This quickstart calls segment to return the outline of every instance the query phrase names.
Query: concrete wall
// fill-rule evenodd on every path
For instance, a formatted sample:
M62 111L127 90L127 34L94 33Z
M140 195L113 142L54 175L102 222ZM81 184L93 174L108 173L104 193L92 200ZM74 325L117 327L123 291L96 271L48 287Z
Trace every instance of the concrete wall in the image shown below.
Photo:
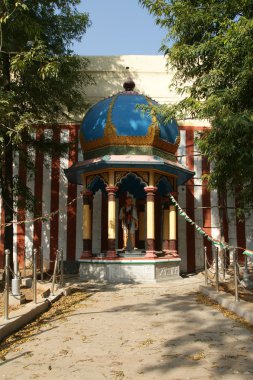
M170 88L174 74L171 68L167 68L167 64L166 60L163 56L126 55L122 56L111 56L107 57L101 56L94 56L88 57L89 61L88 72L95 78L96 85L87 86L86 90L87 98L92 104L106 97L123 90L123 84L126 78L130 76L133 78L136 84L136 90L149 96L161 103L171 104L176 102L181 99L181 98L174 89Z

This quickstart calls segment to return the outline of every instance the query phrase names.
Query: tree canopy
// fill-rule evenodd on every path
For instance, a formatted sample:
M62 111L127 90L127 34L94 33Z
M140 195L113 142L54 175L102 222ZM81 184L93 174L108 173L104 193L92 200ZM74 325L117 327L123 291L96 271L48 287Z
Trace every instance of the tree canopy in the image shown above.
M175 84L179 91L184 95L184 99L175 106L161 110L169 117L174 116L182 117L186 115L194 118L209 119L212 126L211 130L202 134L198 140L200 150L208 159L213 164L211 173L208 177L210 187L217 189L224 195L226 191L233 194L237 199L238 210L243 210L252 206L253 200L253 34L253 0L140 0L141 4L146 7L155 17L157 24L167 29L168 34L162 44L161 49L168 58L169 64L176 69Z
M75 114L83 111L85 103L85 85L92 80L86 73L87 60L74 55L71 49L74 40L80 40L90 24L88 13L78 13L77 6L80 0L2 0L0 4L0 155L0 185L5 213L5 221L9 222L13 217L13 201L16 195L29 195L29 191L19 178L13 178L12 174L13 160L13 155L15 151L19 152L28 170L33 170L33 163L30 159L29 149L40 149L52 154L59 154L67 148L46 138L36 141L31 133L36 127L45 123L52 124L61 120L68 120ZM5 248L12 248L12 227L5 230ZM33 207L27 196L24 208Z
M4 0L0 5L0 91L0 122L2 127L0 131L2 139L7 129L13 139L20 137L20 131L33 123L53 122L63 116L68 117L72 113L78 111L84 104L83 90L79 84L85 83L89 80L85 72L87 61L72 55L71 46L72 40L80 40L89 25L89 19L87 13L78 13L75 6L81 1L77 0L40 1L36 0ZM8 129L8 124L12 130Z

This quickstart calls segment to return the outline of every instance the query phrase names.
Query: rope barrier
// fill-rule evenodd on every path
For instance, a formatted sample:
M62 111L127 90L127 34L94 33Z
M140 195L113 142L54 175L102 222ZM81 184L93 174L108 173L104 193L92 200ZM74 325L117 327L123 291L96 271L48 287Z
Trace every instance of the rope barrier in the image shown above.
M9 266L9 270L13 277L14 278L18 279L19 280L23 279L21 278L23 277L19 274L15 273L11 267L12 266Z
M177 208L180 216L184 217L186 221L195 227L196 231L204 237L214 245L214 246L218 246L223 249L232 249L234 248L242 250L244 255L253 256L253 251L243 247L237 247L231 246L227 243L223 243L219 240L215 239L204 231L202 227L201 227L196 223L185 213L176 200L172 194L168 194L172 202ZM7 227L13 224L19 225L24 224L33 223L41 219L43 222L51 220L54 216L60 213L60 209L53 212L33 219L27 220L17 221L13 221L6 223L0 225L0 228ZM79 199L83 197L83 193L82 193L67 204L67 208L68 207Z
M172 202L177 208L180 216L184 217L187 222L194 226L197 232L199 233L209 241L215 246L218 246L223 249L234 249L234 248L242 250L244 255L253 256L253 251L246 248L241 247L237 247L231 246L227 243L223 243L220 241L215 239L204 231L203 228L198 225L185 213L176 200L173 195L169 194L170 198Z
M48 214L44 214L44 215L33 219L18 221L14 221L14 220L0 225L0 228L7 227L13 224L19 225L22 224L26 224L35 222L39 220L42 220L43 222L47 222L53 218L54 216L58 214L61 215L60 213L60 209L57 210L52 212ZM81 194L68 203L66 207L68 207L79 199L83 197L83 196L82 192Z

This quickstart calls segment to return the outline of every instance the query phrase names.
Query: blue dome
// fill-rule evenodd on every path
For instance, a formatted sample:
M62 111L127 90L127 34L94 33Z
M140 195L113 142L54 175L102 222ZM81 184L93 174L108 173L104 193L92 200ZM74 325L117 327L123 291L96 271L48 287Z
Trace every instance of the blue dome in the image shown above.
M142 110L137 106L150 106L158 104L154 101L146 96L133 91L124 91L100 101L90 108L83 120L80 131L80 138L84 153L89 151L107 146L113 147L120 146L151 147L156 146L157 148L174 154L177 148L179 141L179 134L177 122L173 119L168 123L163 122L162 117L152 117L149 111ZM114 154L120 154L115 151Z
M81 131L83 134L86 141L90 141L104 137L104 131L108 117L109 111L111 107L111 120L116 129L117 136L144 136L148 133L148 128L152 121L150 116L146 113L142 112L136 108L136 104L144 105L148 105L147 99L144 96L136 94L131 95L129 94L120 94L101 101L96 104L89 110L84 119L82 124Z
M158 104L154 101L149 99L143 95L137 94L120 93L120 94L114 96L103 100L92 106L85 116L82 123L81 129L81 133L86 141L92 141L104 137L104 132L108 117L108 113L111 107L111 120L116 128L116 132L118 136L146 136L148 132L148 129L152 121L151 117L148 112L144 112L136 107L139 105L146 105ZM174 144L178 136L178 126L175 120L171 120L169 123L165 124L158 120L158 124L160 129L160 136L162 139Z

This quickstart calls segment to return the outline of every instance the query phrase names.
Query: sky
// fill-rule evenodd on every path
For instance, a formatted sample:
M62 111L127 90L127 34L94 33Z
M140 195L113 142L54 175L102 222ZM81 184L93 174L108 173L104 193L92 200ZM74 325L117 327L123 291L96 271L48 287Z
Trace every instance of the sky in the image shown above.
M162 41L166 34L165 30L156 25L153 16L149 14L146 10L139 5L138 0L82 0L80 5L78 6L78 10L88 12L92 23L83 38L81 43L74 42L73 49L76 54L83 55L112 55L137 54L150 55L161 54L159 50Z

